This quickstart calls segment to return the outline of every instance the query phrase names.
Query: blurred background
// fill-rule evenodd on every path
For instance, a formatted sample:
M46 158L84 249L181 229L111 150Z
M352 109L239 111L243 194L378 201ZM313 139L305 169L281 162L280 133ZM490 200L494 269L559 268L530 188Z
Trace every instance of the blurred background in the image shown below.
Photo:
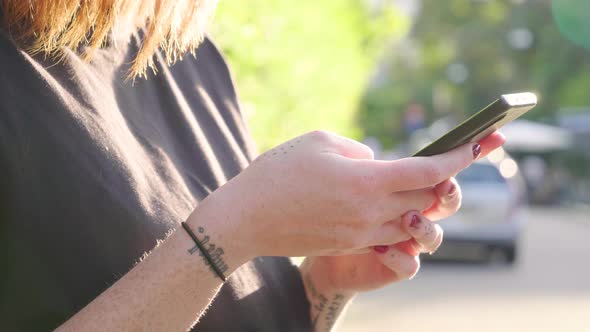
M298 0L248 0L247 5L238 1L220 1L211 33L231 65L244 111L260 151L313 129L328 129L364 142L375 150L377 159L394 159L408 156L506 92L533 91L540 99L537 107L502 130L509 140L506 145L459 175L458 179L464 192L464 206L456 216L440 222L445 232L445 243L435 255L427 257L416 279L357 297L338 331L402 330L431 331L590 331L590 110L590 0Z

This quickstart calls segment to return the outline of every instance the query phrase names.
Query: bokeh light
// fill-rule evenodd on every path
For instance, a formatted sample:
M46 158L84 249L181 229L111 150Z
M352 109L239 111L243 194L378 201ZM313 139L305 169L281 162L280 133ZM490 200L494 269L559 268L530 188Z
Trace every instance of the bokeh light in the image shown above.
M504 159L505 157L505 152L503 148L501 147L489 153L487 157L490 162L494 163L498 163Z
M534 36L530 30L525 28L518 28L510 31L507 36L509 44L515 49L521 50L525 50L530 48L533 44L534 40Z
M512 159L505 159L500 163L499 168L500 172L502 176L506 178L510 178L516 175L518 171L518 166L516 162Z
M588 16L590 12L590 1L586 0L552 0L552 10L555 21L562 35L573 43L583 47L590 48L590 20Z

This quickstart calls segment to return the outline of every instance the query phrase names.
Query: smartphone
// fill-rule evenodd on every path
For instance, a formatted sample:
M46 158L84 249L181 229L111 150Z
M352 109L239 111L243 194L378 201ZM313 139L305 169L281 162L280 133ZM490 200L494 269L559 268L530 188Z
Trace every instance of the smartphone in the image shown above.
M530 92L517 93L501 95L498 99L451 130L433 142L417 152L412 156L430 156L446 152L466 143L479 141L511 121L519 117L534 107L537 103L537 99L536 95Z

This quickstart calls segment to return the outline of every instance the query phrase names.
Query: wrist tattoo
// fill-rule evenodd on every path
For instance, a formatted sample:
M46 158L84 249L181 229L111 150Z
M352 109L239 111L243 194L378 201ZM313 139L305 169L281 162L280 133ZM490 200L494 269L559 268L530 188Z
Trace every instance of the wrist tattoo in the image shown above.
M331 328L335 323L340 313L345 302L343 294L335 294L332 298L330 304L327 308L327 312L325 318L325 325L327 330L331 329Z
M205 235L205 229L199 226L197 230L199 235L203 235L202 239L198 239L201 245L205 248L211 259L211 263L199 249L197 245L187 250L189 254L199 253L199 256L201 256L205 265L208 266L210 271L217 277L217 273L213 265L217 267L221 273L225 273L229 269L225 261L223 256L224 252L223 248L214 244L210 242L210 237L207 235Z
M313 283L309 274L306 279L310 294L310 302L312 310L315 314L311 313L312 326L316 327L319 317L324 310L327 302L327 298L322 294L318 292Z
M306 278L306 283L308 287L310 295L310 302L312 311L311 318L313 327L317 329L321 326L326 331L330 331L337 319L346 301L344 295L337 293L332 296L329 300L323 293L318 292L309 275Z

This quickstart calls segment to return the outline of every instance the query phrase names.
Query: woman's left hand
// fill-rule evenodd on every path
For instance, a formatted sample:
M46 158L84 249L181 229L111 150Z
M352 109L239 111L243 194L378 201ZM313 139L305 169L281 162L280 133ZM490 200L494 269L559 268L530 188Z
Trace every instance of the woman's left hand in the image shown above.
M306 258L300 268L304 282L307 297L311 304L310 313L315 331L330 331L349 300L357 293L382 287L390 283L408 279L414 276L420 267L419 252L430 252L436 250L442 241L442 229L436 224L427 219L417 211L412 211L402 216L400 222L400 228L408 233L412 238L406 241L387 246L378 246L361 253L352 255L311 257Z
M358 292L376 289L391 283L412 278L418 272L420 265L419 254L433 252L440 246L443 236L442 228L417 211L411 211L402 216L399 227L410 236L410 240L387 246L377 246L366 250L366 252L352 255L312 257L307 258L302 267L307 272L315 279L316 288L329 289L328 293L354 294ZM456 205L457 200L453 199L442 198L440 199ZM451 211L457 208L440 203L440 205ZM459 189L456 189L452 197L460 195ZM448 184L443 186L448 188Z

